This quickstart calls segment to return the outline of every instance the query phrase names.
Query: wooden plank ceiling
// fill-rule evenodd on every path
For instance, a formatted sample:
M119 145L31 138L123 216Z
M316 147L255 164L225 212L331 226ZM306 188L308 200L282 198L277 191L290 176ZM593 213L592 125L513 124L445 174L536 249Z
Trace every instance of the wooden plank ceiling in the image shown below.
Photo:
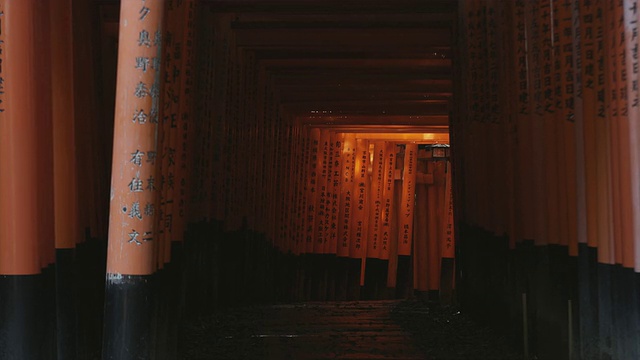
M415 125L415 131L422 131L429 126L440 129L447 126L452 92L452 41L457 2L452 0L420 0L352 1L302 0L289 1L257 0L211 0L206 2L214 12L228 15L238 49L249 53L256 62L259 71L264 72L284 112L306 123L341 126L380 125L390 124L406 130Z

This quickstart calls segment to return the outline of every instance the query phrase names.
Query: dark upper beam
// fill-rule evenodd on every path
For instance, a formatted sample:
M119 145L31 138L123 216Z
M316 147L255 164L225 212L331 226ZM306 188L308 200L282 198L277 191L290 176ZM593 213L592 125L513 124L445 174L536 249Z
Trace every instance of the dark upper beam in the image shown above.
M423 47L425 46L411 49L395 49L385 48L357 49L341 49L311 48L250 48L256 55L256 59L260 60L277 59L305 59L356 60L379 59L413 59L417 58L426 59L451 59L451 49L449 46L431 47Z
M451 13L457 10L457 0L451 0L350 0L229 0L204 0L203 2L210 5L214 11L221 12L278 12L301 13L323 13L327 14L344 13L393 13Z
M333 49L338 50L348 49L354 51L384 47L390 49L409 49L434 47L445 47L451 45L451 31L447 28L425 29L298 29L294 31L287 29L263 29L258 31L254 29L236 29L234 33L237 46L246 47L261 47L276 48L280 47L319 48L329 51Z
M369 127L371 131L378 129L385 132L396 131L403 131L407 132L414 126L427 126L431 127L430 132L446 131L449 124L449 118L445 115L418 116L412 115L346 115L320 114L299 116L295 119L302 124L308 124L316 126L340 126L346 129L350 126L361 128L365 126Z
M452 64L450 59L442 57L433 59L423 58L342 58L338 59L330 58L290 58L268 59L258 59L258 65L270 69L303 69L307 68L318 69L339 69L343 68L358 69L365 69L369 70L395 68L413 70L427 70L431 68L451 68Z
M357 14L342 14L338 13L328 16L322 13L318 14L308 13L247 13L237 13L231 23L231 29L249 28L254 29L277 28L297 29L302 28L443 28L451 26L454 14L450 13L398 13L388 12L383 14L362 12Z
M414 115L433 116L448 115L449 111L449 107L448 103L441 103L415 102L404 101L400 102L374 102L352 103L348 102L344 103L290 103L281 105L283 110L295 115L311 115L320 113L337 115L350 114L373 115Z
M395 100L416 101L421 100L439 100L446 101L450 100L451 94L447 93L406 92L372 91L324 91L313 89L301 89L298 91L286 92L282 92L279 97L283 103L308 102L313 101L358 101L369 100L371 101L386 100L390 101Z

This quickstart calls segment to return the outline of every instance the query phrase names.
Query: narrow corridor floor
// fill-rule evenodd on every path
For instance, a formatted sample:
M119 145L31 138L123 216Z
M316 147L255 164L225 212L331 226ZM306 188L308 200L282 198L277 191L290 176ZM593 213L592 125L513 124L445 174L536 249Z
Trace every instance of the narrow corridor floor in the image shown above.
M359 302L325 302L238 308L189 324L184 330L180 348L183 360L240 359L450 359L520 359L494 334L471 324L468 320L449 320L453 316L462 319L458 312L428 310L428 306L413 302L383 301L363 301ZM455 326L472 327L459 333Z

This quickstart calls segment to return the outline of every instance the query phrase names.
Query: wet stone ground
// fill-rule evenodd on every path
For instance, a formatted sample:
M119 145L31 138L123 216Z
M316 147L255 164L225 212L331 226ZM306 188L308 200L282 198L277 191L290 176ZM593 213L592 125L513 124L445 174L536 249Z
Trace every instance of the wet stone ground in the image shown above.
M438 307L415 301L365 301L359 302L307 303L231 309L223 313L187 324L181 333L180 348L182 360L236 359L446 359L521 359L516 350L509 346L505 339L486 328L478 326L454 307Z

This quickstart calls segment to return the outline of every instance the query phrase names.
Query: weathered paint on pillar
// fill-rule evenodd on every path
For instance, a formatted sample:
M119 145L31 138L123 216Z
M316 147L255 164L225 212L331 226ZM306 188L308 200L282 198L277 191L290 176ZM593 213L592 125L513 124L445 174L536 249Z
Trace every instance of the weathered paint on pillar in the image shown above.
M152 257L155 234L153 205L156 197L155 182L152 178L156 173L156 164L158 129L158 104L160 89L161 40L163 11L163 2L159 0L124 1L121 6L120 32L115 126L111 194L108 259L107 264L107 271L110 277L117 274L136 275L148 275L153 273L155 269Z
M155 202L157 194L153 177L157 174L158 158L158 119L162 49L162 29L164 13L164 0L132 0L121 2L117 82L112 175L110 198L109 240L107 259L107 274L103 342L103 359L116 360L150 359L154 348L152 324L153 309L151 301L153 294L152 277L157 265L153 250L157 243Z

